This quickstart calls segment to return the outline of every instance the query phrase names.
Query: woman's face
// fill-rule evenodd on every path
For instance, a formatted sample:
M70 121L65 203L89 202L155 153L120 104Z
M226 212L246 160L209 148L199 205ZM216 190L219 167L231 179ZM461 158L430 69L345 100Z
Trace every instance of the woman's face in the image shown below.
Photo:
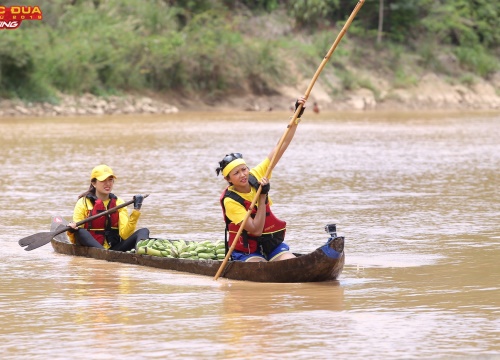
M96 192L101 194L107 196L111 193L114 183L114 178L113 176L109 176L108 178L103 181L96 180L93 184L96 189Z
M243 164L236 167L229 173L228 178L227 180L237 187L246 186L247 183L248 185L248 180L249 170L248 166L244 164Z

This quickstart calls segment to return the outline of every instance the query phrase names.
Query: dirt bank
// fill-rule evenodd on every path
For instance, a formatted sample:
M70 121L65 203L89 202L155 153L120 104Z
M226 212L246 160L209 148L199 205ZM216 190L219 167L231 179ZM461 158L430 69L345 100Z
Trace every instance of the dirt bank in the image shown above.
M283 87L275 90L279 95L267 96L247 95L221 98L216 103L205 101L202 97L155 94L99 97L89 94L78 96L61 95L59 104L41 103L27 103L11 100L0 100L0 117L64 116L134 114L169 114L181 111L220 111L233 110L257 111L284 110L288 108L294 98L305 93L311 79L304 79L294 87ZM320 79L316 82L309 97L309 105L316 101L322 110L386 110L390 109L403 110L447 109L452 110L500 110L500 72L489 81L475 79L473 84L467 85L458 83L452 84L449 80L432 73L428 73L422 76L414 86L403 88L392 88L386 80L370 74L363 74L364 78L369 78L371 83L377 86L377 92L366 88L360 88L334 96Z
M364 74L365 79L369 78L371 83L377 85L377 93L365 87L350 91L332 97L326 86L319 79L314 86L309 97L309 105L316 101L320 108L326 110L413 110L417 109L422 110L500 110L500 72L490 82L477 78L474 83L468 86L461 84L451 84L447 80L432 73L421 76L417 85L405 88L391 88L389 83L384 79L368 74ZM249 95L242 97L221 100L221 105L228 108L261 111L265 111L269 109L284 109L289 106L290 100L303 93L308 86L310 80L303 80L300 85L294 88L288 87L280 88L280 96L261 97Z

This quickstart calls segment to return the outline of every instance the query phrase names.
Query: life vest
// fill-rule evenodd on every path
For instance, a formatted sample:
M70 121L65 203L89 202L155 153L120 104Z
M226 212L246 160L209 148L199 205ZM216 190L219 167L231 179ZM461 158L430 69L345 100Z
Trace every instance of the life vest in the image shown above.
M234 249L241 252L250 253L257 251L258 247L262 245L262 249L265 254L271 251L283 241L286 229L286 222L278 219L272 212L268 201L266 197L266 214L264 226L261 236L256 236L249 233L245 230L243 230ZM228 197L242 205L248 211L252 202L246 200L236 193L232 191L228 187L221 193L220 202L222 207L223 217L226 224L226 247L231 246L236 237L237 232L239 231L240 225L234 224L226 215L224 203L224 199ZM250 173L249 180L250 185L257 189L259 186L257 179ZM257 212L258 207L255 205L251 212L250 216L254 218ZM229 233L229 239L227 239L227 233Z
M116 210L114 213L99 217L85 224L84 226L95 239L103 246L105 239L110 247L116 244L121 240L119 234L119 214ZM108 210L110 208L116 207L116 203L117 197L113 194L109 194L110 200L107 207L104 205L103 201L92 194L89 194L85 197L89 199L93 206L89 211L87 218Z

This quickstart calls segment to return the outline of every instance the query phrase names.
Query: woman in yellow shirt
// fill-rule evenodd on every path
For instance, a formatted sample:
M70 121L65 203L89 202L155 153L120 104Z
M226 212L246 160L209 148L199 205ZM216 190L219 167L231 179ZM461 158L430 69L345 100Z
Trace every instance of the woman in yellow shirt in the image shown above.
M116 196L111 192L116 178L111 168L106 165L98 165L91 172L89 189L80 195L74 209L73 221L68 224L74 229L67 232L72 243L78 243L84 246L108 249L118 251L127 251L133 249L138 241L149 238L149 230L146 228L142 228L136 231L137 222L140 216L140 209L142 205L143 195L134 195L134 209L129 217L127 208L123 207L115 212L98 218L90 222L82 224L80 228L76 227L76 223L89 217L124 203L124 201Z
M271 161L277 151L275 164L279 161L294 136L297 127L298 121L292 124L280 148L276 146L262 162L250 170L240 153L232 153L225 156L216 170L217 174L222 173L229 186L223 191L220 200L226 225L226 230L229 235L228 246L237 241L232 256L233 260L250 262L284 260L295 257L289 250L289 246L284 241L286 226L286 222L278 219L271 211L272 200L267 196L270 189L269 179L264 176L267 172ZM251 214L245 223L242 234L236 239L237 233L257 192L259 185L262 185L261 193ZM303 107L297 119L303 114L306 99L302 97L296 100L295 109L302 103ZM271 178L272 167L268 174Z

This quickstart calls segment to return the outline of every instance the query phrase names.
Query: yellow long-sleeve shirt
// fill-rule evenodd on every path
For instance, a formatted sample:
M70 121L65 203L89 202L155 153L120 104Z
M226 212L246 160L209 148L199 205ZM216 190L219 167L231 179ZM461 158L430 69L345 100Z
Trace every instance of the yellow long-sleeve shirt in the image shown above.
M224 198L224 204L226 215L234 224L238 224L242 222L246 215L247 211L241 204L234 200L228 197ZM264 176L270 164L270 159L267 158L255 167L250 170L250 173L256 177L259 182L263 176ZM244 199L250 202L252 202L256 194L257 190L251 186L250 193L241 193L236 191L233 186L229 186L229 189L239 195ZM269 205L272 205L272 200L268 196ZM257 207L259 206L258 200L256 203ZM269 174L269 179L271 178L271 174Z
M122 239L125 240L135 232L137 223L141 213L134 209L129 216L127 208L124 207L118 210L119 216L119 234ZM76 223L89 217L90 212L93 208L92 202L88 198L82 197L76 202L73 214L73 221ZM74 233L68 232L68 236L71 242L75 243ZM116 203L117 206L123 204L124 202L121 198L117 198ZM103 246L107 249L110 247L106 240ZM109 199L103 203L107 207L110 201ZM83 228L84 224L79 227Z

